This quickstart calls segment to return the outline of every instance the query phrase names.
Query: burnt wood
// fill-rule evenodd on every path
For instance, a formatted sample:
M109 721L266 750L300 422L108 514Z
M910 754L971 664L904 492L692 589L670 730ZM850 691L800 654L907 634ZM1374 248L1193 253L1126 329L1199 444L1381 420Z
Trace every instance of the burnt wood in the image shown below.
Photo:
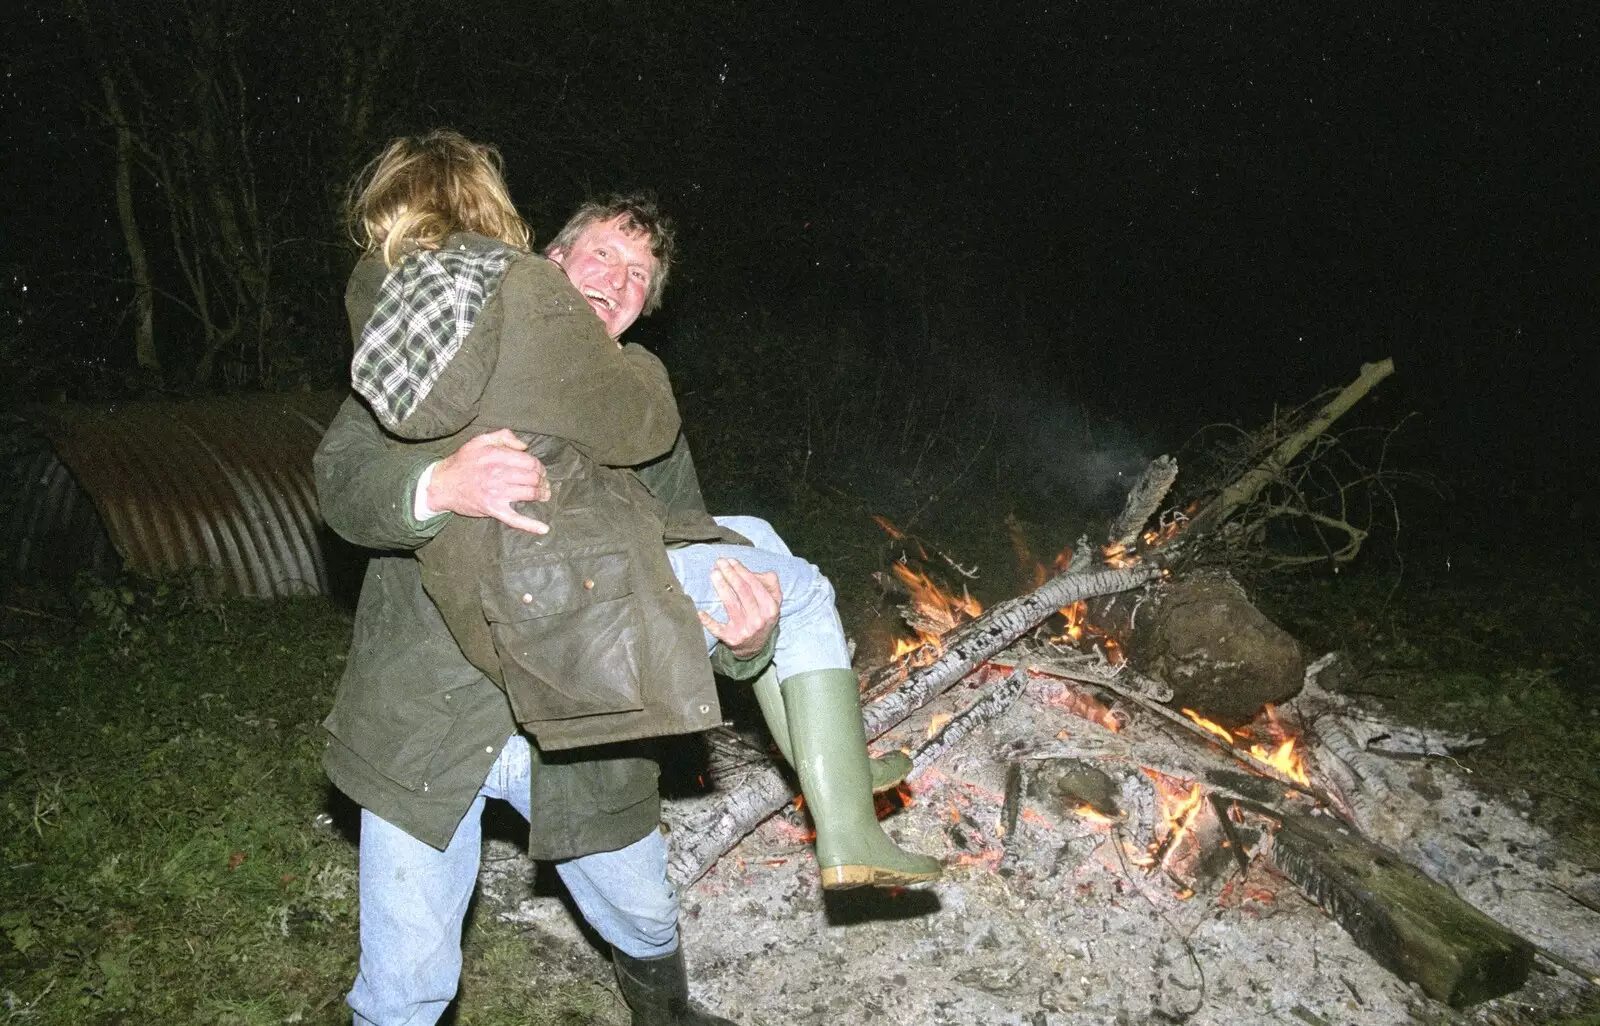
M1328 818L1278 814L1271 855L1278 868L1328 912L1368 954L1402 979L1418 983L1429 996L1459 1008L1515 991L1525 983L1533 962L1535 948L1393 853Z

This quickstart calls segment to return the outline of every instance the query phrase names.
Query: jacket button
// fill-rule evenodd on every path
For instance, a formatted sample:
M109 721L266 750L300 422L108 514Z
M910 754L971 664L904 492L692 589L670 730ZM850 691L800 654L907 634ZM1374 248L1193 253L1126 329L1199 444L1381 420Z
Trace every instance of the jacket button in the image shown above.
M583 587L588 590L592 590L595 586L595 582L591 579L586 579L583 583Z
M524 593L521 597L521 602L524 604L531 604L533 597L530 593Z
M702 714L709 714L710 710L710 706L707 704L701 704L699 707L699 712Z

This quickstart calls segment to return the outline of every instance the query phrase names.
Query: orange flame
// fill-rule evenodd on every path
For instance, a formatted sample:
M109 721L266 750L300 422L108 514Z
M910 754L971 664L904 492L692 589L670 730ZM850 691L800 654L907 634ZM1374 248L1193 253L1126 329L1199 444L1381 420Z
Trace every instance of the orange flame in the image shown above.
M1234 742L1234 737L1232 733L1218 724L1203 717L1191 709L1182 707L1181 713L1209 732L1214 734L1231 746Z
M898 540L904 540L904 533L894 526L891 522L881 515L873 514L871 519L893 539Z
M1195 814L1206 794L1199 783L1172 777L1144 767L1143 771L1154 783L1159 806L1167 828L1164 838L1159 838L1151 847L1152 856L1162 852L1170 853L1176 851L1190 832Z
M957 596L943 589L929 577L902 562L896 562L891 569L908 590L911 604L928 627L917 626L918 638L914 641L902 639L895 642L894 660L906 659L909 665L920 666L931 664L943 651L942 636L959 624L983 613L982 604L965 592Z
M1269 766L1303 786L1310 786L1310 781L1305 769L1303 760L1295 751L1296 738L1291 737L1281 743L1269 754L1262 745L1253 745L1250 750L1251 757Z
M931 739L936 736L941 729L952 720L952 715L948 713L938 713L931 718L928 725L926 736Z
M1274 747L1270 750L1263 744L1252 744L1247 752L1251 758L1304 786L1310 785L1303 758L1295 749L1297 739L1277 717L1274 707L1269 704L1265 708L1267 734L1274 739ZM1254 732L1247 726L1232 732L1184 707L1181 712L1197 724L1231 746L1236 744L1236 736L1249 736Z
M1101 646L1108 661L1115 665L1122 663L1126 660L1119 643L1115 639L1087 621L1088 607L1084 600L1079 600L1057 611L1067 621L1063 632L1050 638L1051 642L1059 645L1080 643L1086 639Z

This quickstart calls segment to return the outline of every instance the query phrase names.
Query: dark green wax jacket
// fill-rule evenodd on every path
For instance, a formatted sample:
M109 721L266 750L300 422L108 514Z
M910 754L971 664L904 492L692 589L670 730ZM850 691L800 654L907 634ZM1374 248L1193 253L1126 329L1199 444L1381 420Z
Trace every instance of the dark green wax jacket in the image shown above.
M482 785L503 744L518 729L506 695L463 657L436 609L424 593L417 563L410 553L455 518L451 513L418 523L412 507L417 481L436 457L420 448L392 449L366 406L351 398L344 403L315 454L315 471L322 516L333 530L355 544L379 550L370 561L358 605L348 663L329 717L323 764L332 782L358 804L434 847L444 848ZM658 768L643 743L580 749L535 759L529 849L534 858L568 858L627 846L659 823ZM638 471L642 481L671 509L704 509L692 461L681 439L668 457ZM711 658L716 671L737 679L752 676L771 658L769 651L742 663L720 644Z
M700 502L673 504L632 468L672 452L680 423L667 372L656 358L636 345L617 345L560 267L537 255L514 255L459 351L448 361L428 395L393 430L442 456L477 435L501 428L513 428L545 466L552 493L548 501L523 504L523 512L551 526L548 534L535 535L508 528L493 518L453 518L417 555L424 587L468 660L506 690L516 719L545 752L705 730L722 720L694 602L680 588L664 551L668 543L743 541L707 516ZM371 257L356 266L345 298L353 332L369 321L388 268ZM375 318L400 341L417 335L421 321L438 320L437 304L423 303L416 318ZM466 252L493 242L463 233L448 241Z

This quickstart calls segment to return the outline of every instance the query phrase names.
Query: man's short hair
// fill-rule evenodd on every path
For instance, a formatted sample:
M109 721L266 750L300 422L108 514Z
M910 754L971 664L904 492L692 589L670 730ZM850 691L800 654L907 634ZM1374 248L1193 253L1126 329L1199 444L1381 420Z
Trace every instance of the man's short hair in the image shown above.
M655 193L647 191L611 194L601 199L587 201L578 208L556 236L546 246L544 252L559 248L569 252L583 232L595 224L623 218L621 226L626 233L649 235L651 254L658 260L648 288L642 313L649 314L659 308L675 253L675 225L670 218L661 213Z

